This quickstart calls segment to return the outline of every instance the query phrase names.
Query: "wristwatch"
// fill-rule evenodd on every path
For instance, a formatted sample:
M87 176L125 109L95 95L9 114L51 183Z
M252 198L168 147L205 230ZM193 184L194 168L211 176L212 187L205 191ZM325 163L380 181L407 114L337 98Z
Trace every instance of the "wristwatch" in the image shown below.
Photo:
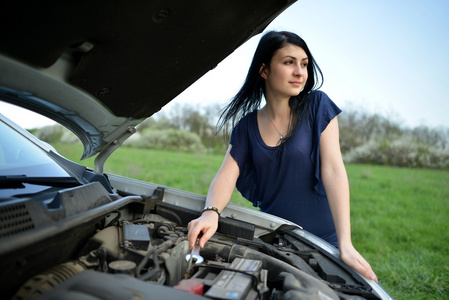
M204 211L208 211L210 210L215 211L218 215L219 217L221 214L217 208L212 206L208 206L206 207L202 210L202 214Z

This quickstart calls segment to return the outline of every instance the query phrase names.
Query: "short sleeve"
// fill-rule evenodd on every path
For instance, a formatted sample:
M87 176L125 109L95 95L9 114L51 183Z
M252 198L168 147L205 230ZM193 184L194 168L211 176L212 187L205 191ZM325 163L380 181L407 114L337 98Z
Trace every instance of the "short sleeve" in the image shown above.
M236 183L236 187L243 197L253 202L253 206L257 206L257 201L255 201L255 194L257 190L257 183L254 166L251 160L249 140L250 122L250 117L253 116L254 112L241 119L232 131L230 140L231 148L230 154L236 161L238 165L240 173Z
M312 131L312 145L311 160L314 165L314 173L315 177L314 184L314 191L321 195L325 195L325 190L323 185L321 176L320 151L320 138L322 133L326 128L332 119L334 119L337 115L341 113L341 109L328 97L328 95L321 91L314 91L309 95L310 119Z

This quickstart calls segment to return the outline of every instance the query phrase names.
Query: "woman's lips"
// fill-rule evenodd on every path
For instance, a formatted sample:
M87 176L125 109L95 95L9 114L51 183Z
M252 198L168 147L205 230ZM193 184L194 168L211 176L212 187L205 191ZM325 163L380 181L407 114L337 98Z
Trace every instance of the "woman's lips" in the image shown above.
M302 83L298 81L290 81L290 85L291 84L298 87L302 86Z

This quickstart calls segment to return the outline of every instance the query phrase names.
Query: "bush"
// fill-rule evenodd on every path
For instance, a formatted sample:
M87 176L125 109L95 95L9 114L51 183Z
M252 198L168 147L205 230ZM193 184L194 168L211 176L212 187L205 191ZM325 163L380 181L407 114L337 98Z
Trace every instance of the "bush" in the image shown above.
M79 143L80 141L76 135L72 132L61 125L57 124L53 125L47 126L34 130L33 133L37 138L50 144L55 143L65 143L70 144Z
M64 128L64 131L61 137L60 142L66 144L72 144L81 143L80 139L72 132L71 131Z
M155 149L163 149L181 151L200 153L204 153L206 149L202 143L200 138L197 134L184 130L169 128L167 129L161 129L155 130L151 129L147 129L141 132L134 134L125 144L132 147Z
M366 144L378 138L394 140L402 135L403 131L397 123L387 118L377 114L368 114L362 111L348 110L343 113L338 117L340 132L340 137L341 151L344 153L348 152L355 148Z
M417 142L412 138L408 136L403 136L393 141L387 140L374 139L362 145L351 150L343 155L345 162L350 163L362 163L393 166L404 167L442 169L449 169L449 151L443 149L432 145Z

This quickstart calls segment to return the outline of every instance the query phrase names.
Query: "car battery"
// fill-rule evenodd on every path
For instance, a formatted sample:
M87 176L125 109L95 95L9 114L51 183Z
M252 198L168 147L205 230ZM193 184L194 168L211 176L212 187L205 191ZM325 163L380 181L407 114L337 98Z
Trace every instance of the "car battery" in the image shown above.
M258 276L262 266L262 262L257 260L237 258L229 265L229 270L222 270L215 279L213 284L204 295L216 299L231 299L235 300L246 299L257 299L257 292L253 289L257 284ZM247 272L252 274L254 276L242 273L243 272ZM231 270L237 270L241 272L236 272Z

